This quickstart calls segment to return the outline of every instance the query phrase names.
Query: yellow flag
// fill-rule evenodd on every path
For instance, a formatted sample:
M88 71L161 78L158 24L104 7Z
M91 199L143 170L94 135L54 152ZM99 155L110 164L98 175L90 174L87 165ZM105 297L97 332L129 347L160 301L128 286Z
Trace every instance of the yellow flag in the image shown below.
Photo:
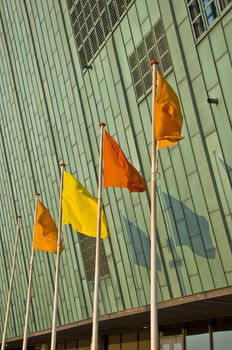
M158 71L158 89L155 101L155 135L158 142L158 148L164 147L168 147L176 144L176 143L184 138L181 134L181 132L183 121L183 117L182 115L178 97L172 88Z
M82 185L75 177L65 171L64 172L64 178L62 198L62 224L71 224L74 230L78 232L92 237L96 237L97 231L97 214L98 204L97 199L92 196ZM101 238L104 238L108 237L106 220L103 209L101 215Z
M57 253L57 245L58 231L56 226L47 208L45 208L43 204L39 200L38 204L36 216L36 221L34 229L34 231L33 248L36 249L53 253ZM64 248L63 245L62 243L61 250L61 252Z

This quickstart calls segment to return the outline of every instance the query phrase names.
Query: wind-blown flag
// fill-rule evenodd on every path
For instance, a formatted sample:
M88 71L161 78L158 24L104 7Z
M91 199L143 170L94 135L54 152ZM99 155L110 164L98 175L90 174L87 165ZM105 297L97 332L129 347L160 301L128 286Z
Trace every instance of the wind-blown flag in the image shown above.
M68 173L69 172L64 171L64 178L62 198L62 224L71 224L74 230L78 232L92 237L96 237L97 231L97 219L98 203L97 199L92 196L75 177ZM108 238L107 225L105 215L102 208L101 217L101 238Z
M178 97L172 88L168 83L161 75L158 70L157 74L158 82L158 88L155 100L155 136L158 143L158 148L164 147L168 147L176 144L176 143L184 138L181 134L181 132L183 121L183 117L182 115Z
M126 158L123 152L115 140L105 131L104 134L104 187L114 187L127 188L131 192L142 192L147 190L147 186L143 178L130 162Z
M42 203L43 202L38 201L38 204L36 216L36 220L34 230L33 248L36 249L53 253L57 253L57 246L58 230L48 210ZM61 246L61 252L64 248L63 243Z

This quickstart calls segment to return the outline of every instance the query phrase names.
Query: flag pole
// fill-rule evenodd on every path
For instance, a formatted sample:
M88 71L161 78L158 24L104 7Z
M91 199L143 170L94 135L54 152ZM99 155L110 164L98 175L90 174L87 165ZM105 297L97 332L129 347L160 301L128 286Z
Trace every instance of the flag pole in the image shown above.
M19 232L20 222L22 217L18 215L17 220L16 235L14 248L12 264L10 280L10 284L9 288L7 304L5 319L3 334L2 339L1 350L5 350L6 340L7 327L8 323L9 315L11 300L13 285L13 281L15 265L16 255L18 240L19 236Z
M37 191L35 194L35 203L34 220L33 235L31 253L30 263L29 272L29 277L28 286L27 297L26 312L25 319L24 332L23 345L22 350L26 350L27 349L28 331L29 316L30 308L31 294L32 278L33 272L34 252L33 243L35 226L36 222L36 217L37 213L39 196L40 195Z
M52 329L51 348L51 350L55 350L56 348L56 332L57 312L58 294L59 274L60 257L60 253L62 238L61 228L62 226L62 202L63 182L65 164L63 163L61 164L60 165L61 171L60 188L59 209L59 215L58 232L57 247L56 264L55 285L54 297L53 308Z
M155 107L156 87L157 77L158 63L155 59L151 61L152 69L152 124L152 139L151 162L151 303L150 308L151 346L151 350L158 350L158 323L157 300L157 278L156 255L156 193L156 182L155 184L156 176L156 154L157 148L155 136Z
M99 273L100 251L100 247L101 225L101 219L102 197L102 182L103 174L102 176L103 156L103 149L104 131L105 123L102 122L99 124L100 128L100 148L99 165L98 182L99 180L98 187L98 206L97 225L96 246L95 267L94 290L94 296L93 313L92 336L92 343L91 350L97 350L98 346L98 314L99 292Z

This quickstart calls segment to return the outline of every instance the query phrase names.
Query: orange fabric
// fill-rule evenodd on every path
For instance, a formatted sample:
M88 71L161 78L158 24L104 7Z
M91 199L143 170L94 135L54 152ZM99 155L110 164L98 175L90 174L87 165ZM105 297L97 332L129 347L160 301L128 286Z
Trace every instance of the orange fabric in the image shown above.
M115 140L105 131L104 136L104 187L114 187L127 188L131 192L142 192L147 190L147 186L144 180L139 173L127 159L119 146Z
M156 139L158 143L158 148L164 147L168 147L176 144L176 143L184 138L181 134L181 131L183 122L183 118L178 98L176 94L172 88L159 72L157 73L158 83L158 89L155 102L155 133Z
M34 231L33 248L36 249L53 253L57 253L57 245L58 231L56 226L47 208L45 208L43 204L39 200L37 210L35 228L34 226ZM61 245L61 251L64 249L63 242Z

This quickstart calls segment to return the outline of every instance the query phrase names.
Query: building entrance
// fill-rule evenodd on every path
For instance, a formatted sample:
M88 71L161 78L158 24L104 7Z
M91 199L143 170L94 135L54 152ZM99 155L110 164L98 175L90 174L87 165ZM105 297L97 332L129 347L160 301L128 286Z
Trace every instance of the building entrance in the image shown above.
M160 350L182 350L184 349L183 344L183 337L182 335L178 335L176 336L172 336L160 337Z

